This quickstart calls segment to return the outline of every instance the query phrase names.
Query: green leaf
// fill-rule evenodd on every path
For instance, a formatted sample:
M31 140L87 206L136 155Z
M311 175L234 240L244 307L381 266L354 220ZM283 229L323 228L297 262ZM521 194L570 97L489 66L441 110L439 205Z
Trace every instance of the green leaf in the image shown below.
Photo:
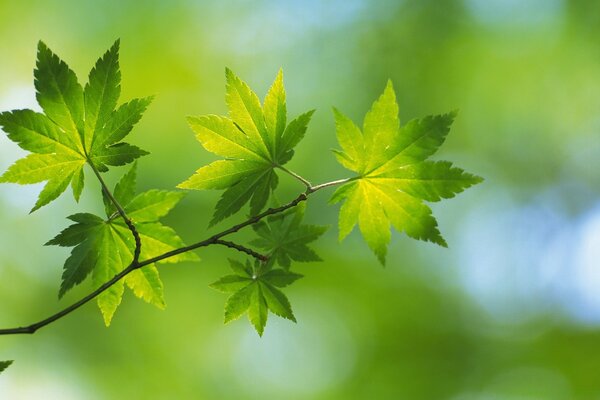
M111 48L107 51L103 57L99 59L89 75L88 83L85 87L84 93L85 107L86 112L85 117L85 127L86 149L90 149L92 140L95 136L104 126L109 119L112 112L117 105L118 99L120 95L120 86L121 76L119 68L119 48L120 42L118 39Z
M5 361L0 361L0 373L7 369L10 365L12 365L14 361L12 360L9 360Z
M261 105L257 95L250 89L248 85L227 68L226 71L226 101L229 111L229 115L231 119L248 138L254 147L258 150L259 154L268 159L270 158L270 142Z
M223 277L209 285L213 289L226 293L232 292L236 292L245 287L249 285L253 281L248 277L236 275L228 275Z
M253 293L255 284L246 285L246 286L237 291L228 298L225 305L224 322L227 323L240 317L247 311L250 306L252 293Z
M154 264L150 264L132 272L125 277L124 282L134 293L138 297L149 303L154 305L161 309L165 309L165 304L163 294L163 285L160 279L158 271ZM117 223L115 228L120 240L119 245L120 253L126 255L127 259L132 260L134 253L135 243L130 231L125 226ZM142 259L147 259L163 253L160 249L156 248L153 244L147 240L147 237L140 232L140 236L142 243L142 250L141 255ZM183 242L173 233L182 246ZM169 251L174 249L174 247L167 247ZM181 257L179 260L171 260L171 262L181 261Z
M286 95L283 80L283 71L280 69L276 78L265 98L263 107L264 119L266 125L266 129L268 137L268 142L273 155L277 154L278 142L280 141L286 127L287 112L286 103Z
M26 109L4 112L0 114L0 123L10 139L15 142L23 149L32 152L40 154L50 154L60 152L71 153L76 156L80 154L77 148L79 141L79 137L69 135L45 115Z
M63 296L68 290L80 283L91 274L93 285L99 287L129 266L134 257L135 241L128 227L118 214L113 211L113 207L105 197L106 220L95 215L86 213L75 214L68 217L75 223L65 229L46 244L73 247L71 254L65 262L59 297ZM140 260L146 260L181 247L186 246L174 230L157 221L167 214L182 197L182 193L153 190L135 196L136 165L118 181L113 194L119 202L124 204L125 212L135 217L135 225L142 243ZM121 302L125 286L129 287L137 297L162 309L165 305L163 293L163 286L155 264L150 264L132 272L98 296L97 301L106 325L109 325L117 308ZM184 261L197 261L198 257L189 251L161 261L172 263Z
M37 92L37 100L46 115L57 125L64 130L64 134L68 136L74 150L81 154L83 147L81 139L84 116L84 107L83 90L74 72L40 40L38 44L37 64L34 71L35 85Z
M79 168L75 170L73 177L71 180L71 186L75 200L78 202L80 198L83 191L84 185L84 177L83 168Z
M238 212L245 204L250 203L250 214L257 214L264 208L273 190L277 187L278 181L275 169L287 163L293 157L293 149L303 137L313 112L304 113L287 125L287 115L286 96L283 81L283 74L280 70L262 105L257 95L238 77L231 70L226 69L226 101L229 111L229 117L210 115L188 118L189 125L204 148L209 151L226 159L214 162L197 170L195 174L177 186L181 188L200 190L210 189L225 190L216 208L211 224L212 225Z
M303 275L280 269L273 269L262 275L262 279L272 285L278 287L285 287L291 284L297 280L303 277Z
M278 143L277 154L279 161L282 165L288 162L292 158L293 150L296 146L303 138L306 132L309 123L315 110L311 110L300 115L289 123Z
M105 222L99 217L93 214L85 213L78 214L75 214L67 217L77 223L66 228L54 238L46 243L44 245L55 245L67 247L71 247L75 246L86 239L89 234L89 231L94 229Z
M250 321L259 335L259 337L263 335L267 320L269 308L262 287L261 283L255 283L250 286L253 288L250 299L250 305L248 309L248 317Z
M264 198L262 191L259 191L257 187L262 188L264 179L269 179L269 184L272 177L269 168L247 176L242 180L226 190L217 204L216 209L210 224L211 226L240 210L242 206L252 198L258 196L259 200L254 202L253 209L257 209L257 203Z
M101 155L106 147L115 144L127 136L135 125L141 118L144 112L153 100L153 97L145 97L147 98L135 99L122 105L117 109L112 111L108 120L102 128L92 139L91 156Z
M291 212L269 217L266 222L263 220L253 225L254 230L260 236L250 243L267 251L267 255L285 269L289 269L292 260L301 262L320 261L322 260L307 244L316 240L328 229L326 226L308 225L301 224L304 214L304 204L302 203Z
M138 158L149 154L149 153L135 146L125 143L117 143L103 149L101 153L95 154L91 156L91 159L94 164L102 170L106 169L106 165L113 166L120 166L128 164L132 162Z
M337 135L342 151L335 151L336 158L346 168L356 173L355 179L337 189L329 202L335 203L343 201L339 216L339 236L341 240L350 233L357 222L363 236L382 264L384 264L390 237L390 223L397 231L403 231L410 237L433 242L443 246L447 246L437 227L437 223L425 201L438 201L444 198L450 198L469 187L481 182L482 178L469 174L445 161L434 162L425 160L435 153L444 141L454 117L454 113L414 120L401 127L398 118L398 108L392 84L388 82L383 94L373 105L365 117L362 131L348 118L334 108Z
M116 185L113 195L118 202L123 206L125 206L129 204L135 196L135 191L137 175L137 162L135 162L130 169L119 181ZM107 217L111 217L117 210L111 200L103 193L103 199L105 207L105 210Z
M149 259L184 246L185 244L173 229L158 222L137 223L136 226L142 242L141 259ZM198 261L199 259L195 253L189 252L185 252L160 261L162 263L176 263L186 261ZM127 233L131 236L127 227L123 221L119 219L114 222L117 226L117 230L123 234Z
M279 316L296 322L296 319L291 308L289 301L285 295L281 291L277 289L273 286L265 283L259 283L260 287L262 296L263 296L267 306L267 308L275 314ZM265 325L266 323L266 316L265 318Z
M262 336L267 320L269 310L274 314L292 321L296 322L289 300L277 287L286 287L303 276L281 269L268 269L257 263L253 267L248 260L245 265L235 260L229 259L230 266L234 273L223 277L210 285L214 289L226 293L231 293L225 304L224 322L227 323L238 318L247 312L249 320L261 337Z
M254 274L253 269L249 262L245 264L233 259L228 259L230 266L232 270L235 274L240 276L249 278L253 276Z
M92 281L95 288L99 287L127 267L131 262L133 258L128 251L127 243L124 242L112 224L105 224L104 228L94 244L92 251L95 253L95 260L92 271ZM122 279L103 292L97 297L97 303L103 316L106 326L110 325L114 314L121 302L124 291L124 284Z
M186 195L182 192L169 191L154 189L136 195L129 203L124 204L123 206L129 217L135 222L150 222L163 217L168 214L173 207Z
M100 171L106 171L109 166L125 165L148 153L136 147L119 141L125 137L140 118L151 99L134 100L115 110L120 92L120 74L118 60L119 40L96 63L89 75L89 80L84 90L78 82L74 72L41 41L38 46L38 57L34 75L38 101L45 114L37 113L31 110L18 110L0 113L0 125L10 138L22 148L33 153L17 161L0 178L0 182L28 184L46 181L32 212L54 200L71 184L74 197L78 202L84 187L83 165L91 161Z

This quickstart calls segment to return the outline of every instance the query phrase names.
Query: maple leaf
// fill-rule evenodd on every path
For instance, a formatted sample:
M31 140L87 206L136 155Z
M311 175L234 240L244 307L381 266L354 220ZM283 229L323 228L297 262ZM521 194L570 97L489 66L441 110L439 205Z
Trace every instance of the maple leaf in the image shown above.
M263 220L253 225L253 228L260 237L250 242L253 245L263 249L268 252L269 261L276 262L286 270L290 268L291 260L302 262L321 261L321 259L307 244L314 241L320 237L329 227L323 226L301 224L304 214L306 204L302 203L288 212L268 217L266 222Z
M123 220L105 197L106 219L87 213L74 214L67 218L75 222L45 244L74 247L64 266L59 297L63 296L69 289L78 284L91 274L94 287L99 287L129 266L133 259L135 242L129 229ZM142 244L140 256L142 260L148 259L185 245L174 230L157 221L165 215L180 201L184 194L179 192L152 190L135 195L136 164L128 171L115 186L114 195L138 230ZM98 296L97 301L107 327L120 303L126 284L136 296L160 308L164 308L163 288L156 265L150 264L132 272ZM168 263L199 260L194 253L187 252L160 261Z
M248 260L245 264L229 259L230 265L234 273L223 277L209 286L224 293L232 293L226 302L224 318L225 324L247 313L250 321L260 336L263 334L269 311L276 315L296 322L290 303L284 293L278 289L289 285L302 277L302 275L279 269L269 269L267 265L256 262L253 266Z
M32 212L56 199L71 184L74 197L78 202L84 186L83 166L87 163L102 171L106 171L108 166L123 166L148 152L121 141L139 120L152 98L136 99L115 109L120 93L119 44L119 39L97 62L89 75L89 81L84 88L78 83L75 73L42 42L38 43L37 64L34 72L37 101L45 113L40 113L27 109L0 113L0 125L9 138L31 154L13 164L0 178L0 182L31 184L47 181L34 206Z
M262 107L256 94L230 70L226 69L226 101L229 111L229 117L210 115L195 117L188 117L188 123L205 149L227 159L216 161L197 170L195 174L177 187L181 188L202 190L207 189L225 190L216 206L215 212L210 225L212 225L239 211L246 203L250 202L250 212L253 216L261 211L278 183L278 178L275 171L290 160L294 153L293 149L304 136L313 111L306 112L287 124L286 98L283 82L283 74L281 69L266 96Z
M390 222L397 231L403 231L410 237L436 243L442 246L447 246L439 231L431 210L423 201L433 202L453 197L458 193L475 184L482 182L482 178L467 173L446 161L426 161L443 143L455 116L454 113L428 117L418 120L413 120L401 127L398 117L398 106L392 84L389 80L383 93L365 116L362 131L348 118L334 108L337 137L343 151L335 151L336 157L344 167L358 174L355 178L336 190L330 201L336 203L344 200L339 212L339 235L340 241L349 234L357 223L363 236L382 264L384 264L390 236Z

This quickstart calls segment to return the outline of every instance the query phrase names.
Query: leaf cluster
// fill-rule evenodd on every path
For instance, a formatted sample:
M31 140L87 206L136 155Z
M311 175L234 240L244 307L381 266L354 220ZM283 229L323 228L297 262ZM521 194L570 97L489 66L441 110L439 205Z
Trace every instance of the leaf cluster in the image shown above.
M106 325L110 324L127 286L138 297L160 308L165 307L164 290L156 264L200 260L191 250L214 244L224 244L256 259L251 261L228 260L232 271L210 286L229 295L225 305L225 323L246 314L259 335L263 334L269 312L296 322L290 302L282 290L303 276L291 270L293 262L312 262L322 260L309 245L323 235L328 227L303 223L307 197L318 190L341 184L331 198L331 203L341 203L339 215L339 239L344 239L357 224L364 239L383 265L391 237L391 226L413 238L447 246L427 203L449 198L483 180L445 161L429 160L444 142L456 113L424 117L400 124L396 97L391 81L367 113L361 128L335 108L336 133L341 149L333 151L339 163L352 173L351 177L313 186L309 181L285 167L305 135L314 110L288 119L283 74L280 70L262 102L251 88L228 68L225 73L227 116L205 115L188 117L187 121L202 147L221 158L200 168L177 188L189 190L223 190L210 223L210 227L237 214L248 204L248 220L187 247L176 231L160 222L182 199L184 192L153 189L136 194L137 162L122 176L111 192L102 177L111 167L129 164L149 153L124 141L151 101L151 97L136 99L117 106L121 90L119 59L120 42L116 41L90 71L87 83L82 87L72 70L41 41L38 46L37 62L34 74L37 100L43 111L15 110L0 113L0 125L9 138L30 154L14 163L0 178L0 182L27 184L46 182L32 211L52 202L70 185L77 202L84 188L84 166L92 171L102 186L103 213L78 212L67 217L72 223L46 244L72 248L63 266L59 298L89 277L95 292L46 321L56 320L95 297ZM279 174L288 175L304 184L306 190L290 203L279 204L273 194L279 185ZM247 246L220 239L250 225L256 236ZM26 328L16 328L12 333L35 332L39 323ZM0 371L11 363L2 362ZM264 211L267 204L275 205Z

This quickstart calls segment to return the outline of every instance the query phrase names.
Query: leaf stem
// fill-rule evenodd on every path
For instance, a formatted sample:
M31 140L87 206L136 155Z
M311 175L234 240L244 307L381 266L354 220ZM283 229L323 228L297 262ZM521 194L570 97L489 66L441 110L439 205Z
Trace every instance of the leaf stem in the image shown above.
M288 174L293 177L299 181L308 188L312 188L312 184L307 180L298 174L280 165L276 165L276 169L277 168Z
M307 190L307 194L313 193L324 188L325 188L342 184L358 179L357 177L353 177L351 178L346 178L328 182L314 186L310 186Z
M162 260L199 248L216 244L225 246L245 253L259 259L263 259L267 257L242 246L229 241L221 240L222 237L235 233L243 228L255 224L267 216L280 213L294 207L307 199L309 195L322 189L351 181L357 178L349 178L332 181L314 186L308 186L306 191L300 194L293 200L279 207L271 208L227 229L199 242L173 250L140 262L133 262L126 268L99 287L78 301L45 319L27 326L14 328L0 329L0 335L25 334L33 334L38 330L58 320L79 308L90 301L135 270ZM137 231L119 204L109 191L96 169L92 167L103 188L117 209L125 221L131 223L130 229L134 235L139 238ZM136 249L141 246L136 243Z
M133 259L131 263L132 265L138 263L141 251L141 239L139 233L136 228L132 221L127 215L125 211L109 189L102 177L100 173L90 160L88 160L88 165L89 165L99 181L102 187L103 192L109 199L115 207L118 213L124 221L128 228L131 232L135 242L135 246Z

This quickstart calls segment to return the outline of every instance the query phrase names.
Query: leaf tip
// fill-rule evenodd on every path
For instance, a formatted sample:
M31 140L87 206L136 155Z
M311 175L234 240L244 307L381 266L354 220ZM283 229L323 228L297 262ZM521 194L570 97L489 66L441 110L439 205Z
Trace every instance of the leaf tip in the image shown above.
M229 81L237 76L235 74L229 67L225 67L225 74L227 81Z
M458 109L454 109L456 110L452 110L442 116L443 119L447 119L447 124L448 126L452 125L458 114Z
M9 367L14 363L14 360L7 360L5 361L0 361L0 373L7 369Z
M275 80L277 82L283 82L283 69L281 66L278 70Z
M260 338L261 337L262 337L264 332L264 328L260 327L255 325L254 327L256 331Z
M383 252L377 252L376 255L378 259L378 260L382 266L385 266L386 262L386 253L385 251Z
M111 311L106 311L102 309L101 308L102 318L103 316L103 321L105 325L106 328L110 327L114 313L114 309L111 313Z
M38 42L37 47L38 52L40 52L48 50L48 48L44 41L42 41L41 38Z
M386 85L385 90L392 90L393 92L394 88L393 82L391 78L388 78Z

